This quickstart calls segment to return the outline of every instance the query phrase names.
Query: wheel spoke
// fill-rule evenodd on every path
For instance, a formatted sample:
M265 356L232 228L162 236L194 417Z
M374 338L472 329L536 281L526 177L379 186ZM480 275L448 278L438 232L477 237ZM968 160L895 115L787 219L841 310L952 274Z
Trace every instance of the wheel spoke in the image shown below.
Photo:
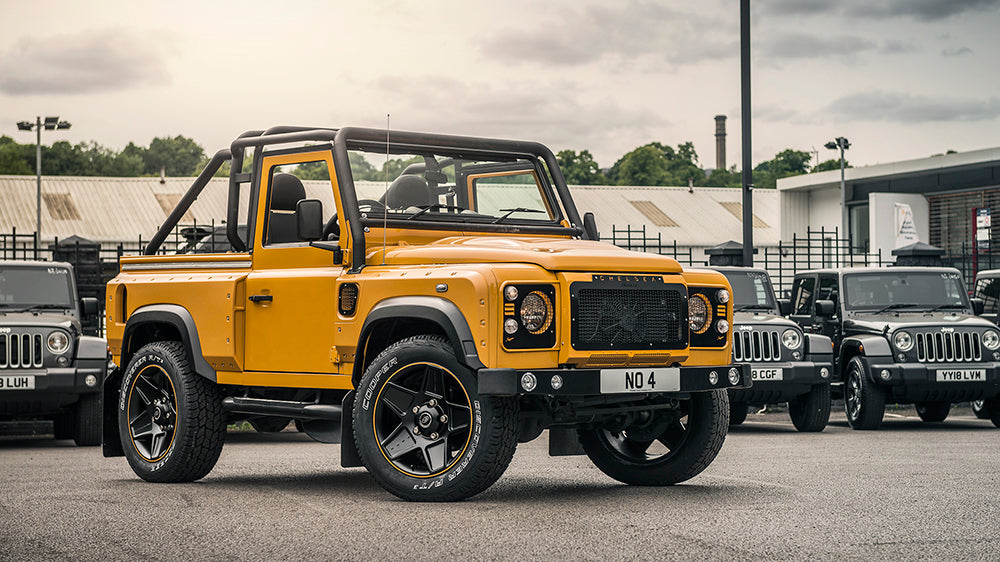
M380 443L381 447L392 461L419 448L419 446L408 428L401 423L387 438Z
M153 431L153 424L151 419L144 412L132 419L129 424L132 432L132 437L136 439L152 435Z
M441 370L427 364L424 370L422 392L427 397L443 400L445 396L446 383L445 378L446 374Z
M423 450L424 459L427 464L430 473L432 474L441 470L446 467L448 447L446 439L441 439L424 447Z
M413 404L416 393L392 382L388 382L382 393L381 402L388 406L398 417L403 417Z
M621 442L623 451L635 458L642 458L646 457L646 453L650 446L652 445L653 441L644 441L630 439L626 437Z
M688 429L683 421L679 419L665 430L658 438L661 443L671 451L675 450L681 443L685 437Z
M459 404L449 403L446 404L447 407L446 412L448 416L448 431L455 432L467 429L471 424L471 409L467 406Z
M139 376L137 379L133 388L146 406L150 405L156 395L162 395L163 391L146 376Z
M163 453L166 446L169 442L167 433L157 424L152 424L152 436L150 444L150 457L154 459L158 457Z

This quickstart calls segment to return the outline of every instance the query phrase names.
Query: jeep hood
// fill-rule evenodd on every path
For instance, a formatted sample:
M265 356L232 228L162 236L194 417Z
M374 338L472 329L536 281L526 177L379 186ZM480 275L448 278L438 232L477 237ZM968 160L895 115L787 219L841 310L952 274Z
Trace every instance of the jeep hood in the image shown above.
M683 270L675 259L656 254L629 251L608 243L564 238L461 236L444 238L428 244L391 246L385 252L385 264L393 265L446 264L469 263L531 263L550 271L589 271L667 273L679 273ZM368 263L382 263L382 248L368 255Z
M901 313L877 315L866 314L862 316L847 317L844 322L844 329L849 333L853 332L880 333L887 328L890 332L903 328L931 328L936 329L942 327L975 328L982 328L997 327L992 322L975 316L959 314Z
M0 309L0 326L15 327L38 328L53 328L58 327L68 331L74 331L78 333L80 329L80 322L71 316L55 313L48 311L41 313L23 312L25 313L7 313Z

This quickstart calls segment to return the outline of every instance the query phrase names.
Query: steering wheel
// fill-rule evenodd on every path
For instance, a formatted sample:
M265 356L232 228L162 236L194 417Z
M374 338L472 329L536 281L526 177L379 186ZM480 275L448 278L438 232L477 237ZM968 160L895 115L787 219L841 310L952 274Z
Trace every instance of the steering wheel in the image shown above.
M330 239L331 235L335 238L339 238L340 232L337 213L334 213L324 226L323 233L324 239ZM385 212L385 208L384 204L376 200L368 199L363 199L358 201L359 208L366 205L372 210L380 207L384 213Z

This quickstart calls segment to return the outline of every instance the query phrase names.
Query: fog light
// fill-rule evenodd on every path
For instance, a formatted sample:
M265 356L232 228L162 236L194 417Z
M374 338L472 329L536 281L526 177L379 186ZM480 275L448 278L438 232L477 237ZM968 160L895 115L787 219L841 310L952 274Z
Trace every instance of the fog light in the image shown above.
M64 356L59 356L56 360L58 366L61 367L66 367L69 365L70 361L68 357Z
M717 372L713 370L708 375L708 379L711 385L716 386L719 380L719 376Z
M821 378L825 379L829 378L830 374L829 368L823 367L820 370L820 374Z
M508 318L504 323L504 330L507 334L511 335L517 332L519 326L517 321L512 318Z
M87 386L89 387L93 387L97 385L97 377L91 374L86 376L84 381Z
M551 388L554 390L559 390L563 385L563 380L561 376L557 374L558 375L553 375L550 381Z
M879 374L880 378L885 381L888 381L891 377L891 373L890 371L886 369L882 369Z
M903 362L906 360L906 356L904 353L900 353L897 355L897 359L901 362Z
M994 360L1000 360L1000 352L994 352L993 355Z
M716 331L723 334L729 332L729 322L725 319L721 319L716 322Z
M533 373L528 372L523 374L520 382L523 389L527 392L531 392L536 388L537 384L537 379Z
M737 385L740 379L740 375L739 371L735 368L730 368L728 374L729 381L731 385Z

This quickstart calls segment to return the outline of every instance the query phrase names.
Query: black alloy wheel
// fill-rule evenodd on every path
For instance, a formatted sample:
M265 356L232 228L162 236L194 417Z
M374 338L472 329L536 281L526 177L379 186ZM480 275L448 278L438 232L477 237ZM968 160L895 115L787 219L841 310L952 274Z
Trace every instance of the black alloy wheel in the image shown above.
M884 416L885 406L885 395L883 390L870 381L867 377L865 366L859 357L854 357L848 362L846 379L844 385L844 402L848 423L855 430L873 430L878 428Z
M151 364L142 369L137 375L129 387L126 399L129 435L136 450L146 462L155 462L163 458L173 442L175 434L175 423L177 418L176 393L168 376L161 366Z

